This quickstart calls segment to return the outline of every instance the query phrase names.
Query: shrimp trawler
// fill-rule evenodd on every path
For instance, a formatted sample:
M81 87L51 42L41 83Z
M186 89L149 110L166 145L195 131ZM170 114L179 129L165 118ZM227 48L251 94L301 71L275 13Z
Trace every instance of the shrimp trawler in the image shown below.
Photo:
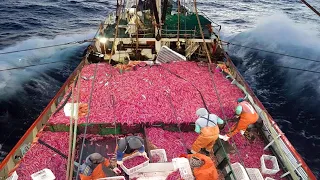
M195 1L147 0L125 1L117 0L117 9L102 22L95 37L89 45L81 62L40 115L2 162L0 166L0 179L79 179L79 164L83 163L89 154L98 153L115 163L117 141L121 138L130 135L141 136L144 140L144 146L150 161L130 172L123 170L119 177L108 177L104 179L167 179L171 173L178 172L180 179L195 179L193 174L177 165L177 160L183 154L187 154L198 136L195 131L196 109L205 107L209 112L218 116L226 122L220 127L220 134L228 134L237 124L234 115L238 98L243 98L250 103L259 116L258 121L249 127L243 135L239 133L233 136L227 141L217 139L209 155L218 171L219 179L316 179L315 176L247 84L224 49L224 44L219 35L221 26L210 20L205 14L198 12ZM164 153L162 158L158 159L152 156L158 151ZM191 169L188 163L185 168Z

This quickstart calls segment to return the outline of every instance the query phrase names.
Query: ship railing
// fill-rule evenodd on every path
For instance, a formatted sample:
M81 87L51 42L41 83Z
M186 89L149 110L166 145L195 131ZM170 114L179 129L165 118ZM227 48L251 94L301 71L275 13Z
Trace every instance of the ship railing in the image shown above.
M201 34L198 32L197 31L196 27L195 29L187 30L180 29L179 31L176 29L162 29L161 32L161 36L164 37L173 38L177 38L178 36L178 31L179 33L179 38L185 38L183 37L194 38L201 38ZM207 32L205 32L203 33L206 38L210 38L212 36L211 33Z
M161 36L163 37L167 37L165 38L169 37L173 38L176 37L174 38L178 37L178 30L168 30L164 29L162 30L161 31ZM192 38L196 36L196 31L194 30L179 30L179 37L188 37Z
M317 179L310 169L304 161L299 153L295 149L293 146L285 136L276 123L268 113L262 104L255 95L249 86L244 80L244 79L239 72L227 54L225 54L226 60L225 60L228 67L230 67L230 73L231 75L227 77L232 79L232 84L236 85L245 93L246 97L250 102L258 113L263 123L263 132L266 138L268 139L269 143L264 149L266 149L271 146L275 152L277 157L279 158L286 168L287 172L282 175L282 177L289 175L294 179L301 179L305 180L310 179Z

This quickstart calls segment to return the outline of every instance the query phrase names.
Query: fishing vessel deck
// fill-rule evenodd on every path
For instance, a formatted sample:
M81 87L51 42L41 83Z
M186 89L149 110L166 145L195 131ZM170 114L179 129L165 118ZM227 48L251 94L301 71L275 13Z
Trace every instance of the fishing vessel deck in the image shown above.
M161 1L139 8L133 0L125 6L119 2L116 13L112 14L103 21L92 43L88 48L81 63L42 113L0 165L1 177L6 177L14 172L18 173L19 179L30 179L30 175L45 168L49 168L55 174L57 179L66 179L68 157L71 137L70 129L76 121L75 144L75 156L74 161L81 163L89 153L98 152L114 161L116 140L122 136L136 134L146 139L146 147L149 157L151 149L166 149L168 160L186 153L197 136L194 130L194 123L196 119L195 111L201 107L205 107L212 113L216 114L227 122L225 128L221 127L221 135L229 132L233 124L232 119L237 98L243 97L252 104L260 117L258 123L250 128L251 134L256 138L250 142L238 133L228 142L218 139L210 155L219 171L219 179L234 179L237 173L231 165L238 162L245 168L261 168L260 159L262 155L272 155L277 158L281 170L271 175L261 174L265 177L292 179L315 179L314 175L276 124L240 74L223 48L223 44L219 37L220 26L215 24L208 18L178 3L171 4L166 12L161 11ZM77 106L88 108L84 114L77 114L72 122L67 114L65 105L70 105L71 111L80 111ZM227 166L232 171L226 172Z
M80 92L79 103L90 103L90 116L78 118L77 155L76 162L80 160L81 140L86 137L85 149L82 155L82 162L89 153L98 152L111 159L115 159L116 138L126 135L138 134L148 141L146 146L149 151L153 149L166 149L168 161L174 158L186 153L185 147L190 148L198 135L194 131L195 112L197 108L204 106L200 96L202 95L206 102L210 111L224 117L223 113L227 112L225 118L230 119L233 115L233 109L236 104L236 99L245 96L241 90L226 77L228 74L215 69L214 76L214 82L210 80L209 73L205 64L193 62L174 62L166 64L138 66L138 68L123 72L107 63L89 64L84 66L78 76L81 85L80 90L75 88L75 92ZM68 152L68 134L70 126L70 120L61 109L50 117L46 126L38 134L28 151L14 169L21 179L29 179L30 175L45 168L49 168L56 175L57 179L65 179L67 159L41 143L43 141L66 156ZM247 168L261 168L260 157L264 154L272 154L271 150L264 150L266 144L259 129L253 127L256 139L250 143L241 135L234 136L230 144L219 140L216 145L215 150L211 155L220 169L220 180L228 176L224 171L226 158L230 164L240 162ZM57 109L67 102L71 104L72 98L66 99L73 89L71 84L64 97L58 105ZM218 96L212 90L213 83L218 85L219 97L223 101L222 107L224 112L222 112L218 101ZM279 179L284 172L280 170L277 174L264 176ZM229 123L222 132L226 134L233 123ZM219 150L220 145L224 147L223 151ZM86 135L83 127L87 127ZM177 75L184 78L185 80L178 78ZM93 97L90 102L90 92ZM94 83L93 91L90 91L92 87ZM169 105L171 100L173 106Z

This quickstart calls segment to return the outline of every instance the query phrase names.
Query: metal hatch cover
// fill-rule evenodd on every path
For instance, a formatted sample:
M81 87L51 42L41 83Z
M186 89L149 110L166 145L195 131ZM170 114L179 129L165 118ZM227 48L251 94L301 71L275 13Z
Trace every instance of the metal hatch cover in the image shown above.
M162 63L166 63L176 61L186 61L186 57L174 51L166 46L162 46L158 54L156 61Z

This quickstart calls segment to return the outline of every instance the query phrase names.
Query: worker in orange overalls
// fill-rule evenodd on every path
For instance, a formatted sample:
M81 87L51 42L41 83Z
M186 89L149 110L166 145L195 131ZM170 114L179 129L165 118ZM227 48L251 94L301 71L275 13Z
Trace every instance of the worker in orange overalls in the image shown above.
M184 157L188 159L193 172L193 174L196 180L218 180L218 173L214 163L211 159L211 158L199 153L194 154L182 155L179 157Z
M196 116L197 114L198 118L195 123L195 130L199 135L195 142L193 143L191 151L194 154L200 152L201 149L205 149L203 150L208 156L212 149L215 142L218 139L219 135L219 128L216 124L222 124L225 122L224 121L214 114L209 114L207 110L204 108L200 108L196 111Z
M245 132L249 125L256 123L259 117L258 115L251 104L243 99L244 98L239 98L238 101L238 106L237 106L235 111L236 113L236 115L240 117L239 121L233 126L231 131L226 135L222 136L223 135L219 135L219 138L223 139L224 141L228 141L230 137L231 137L237 133L240 132L243 136Z
M93 153L86 158L85 163L80 166L80 179L83 180L95 180L100 178L111 177L116 176L116 175L121 173L121 172L117 167L113 167L110 163L110 161L102 156L101 154L97 153Z

